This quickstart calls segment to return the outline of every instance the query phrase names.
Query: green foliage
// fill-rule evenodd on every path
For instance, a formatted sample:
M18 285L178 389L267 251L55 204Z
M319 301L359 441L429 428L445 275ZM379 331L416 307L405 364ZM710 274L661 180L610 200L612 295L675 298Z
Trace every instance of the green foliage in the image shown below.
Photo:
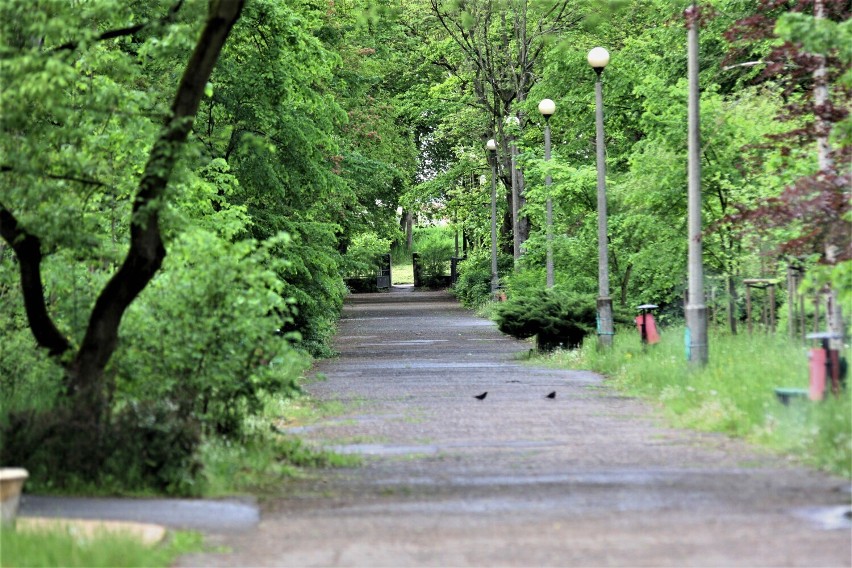
M453 287L453 293L465 307L477 309L493 299L491 293L491 255L489 249L479 248L469 253L467 258L458 265L459 278ZM511 272L513 264L512 257L501 253L498 257L498 274L503 277Z
M313 447L286 433L286 427L314 424L330 416L338 416L341 412L341 403L315 400L305 395L291 397L272 394L264 396L264 408L262 413L250 421L245 435L241 440L210 439L201 447L201 457L205 465L204 472L205 494L215 496L246 492L278 495L282 490L282 480L302 476L307 468L350 467L359 464L359 457L352 455L342 455Z
M711 354L708 366L701 370L690 369L684 354L682 327L663 330L661 342L643 350L635 328L628 332L616 334L612 350L598 350L594 338L586 340L581 349L570 353L558 351L546 359L553 365L596 370L611 377L615 385L626 391L661 403L674 425L718 432L746 438L795 456L810 464L847 476L852 475L852 403L848 387L837 400L830 396L822 404L796 399L788 406L781 405L773 390L780 387L808 388L808 364L806 349L780 336L765 335L737 336L715 333L710 336Z
M388 255L391 248L391 239L383 239L372 233L366 233L353 238L343 258L343 270L347 277L360 278L375 276L376 272L382 265L384 255Z
M397 207L453 223L452 228L415 231L414 246L433 285L454 252L451 231L458 230L470 245L454 291L466 306L484 305L490 297L490 171L482 141L497 137L498 216L504 219L510 176L507 143L513 135L526 185L522 215L532 228L518 263L500 252L499 271L519 333L528 333L521 304L538 315L545 345L594 328L586 308L571 316L575 331L560 329L557 315L577 308L573 296L597 291L597 229L593 81L584 53L591 45L609 45L613 55L604 80L611 289L616 304L656 303L679 315L685 280L685 133L686 99L683 5L662 0L619 0L603 6L567 3L564 13L547 2L531 2L527 12L508 6L499 19L488 2L437 3L452 25L443 29L429 3L406 2L391 6L364 0L319 5L300 0L248 2L207 85L194 130L158 209L168 252L163 270L125 314L116 353L107 370L104 446L95 452L105 486L193 493L199 488L198 445L246 437L269 392L292 396L310 355L326 356L346 292L342 275L372 271L378 251L399 236ZM79 3L8 0L0 4L0 204L40 241L42 278L48 313L73 346L81 344L97 295L127 252L134 192L206 10L204 2L182 3L171 19L163 19L174 2L98 0ZM738 40L737 60L725 61L729 47L723 35L734 20L755 14L755 3L718 0L701 30L702 171L705 268L713 282L781 273L768 251L810 229L791 223L757 239L749 225L726 222L729 213L773 199L785 187L816 169L814 148L766 142L790 127L808 129L812 111L783 125L777 118L786 105L807 101L808 81L792 87L756 80L763 67L737 64L761 59L782 39L831 56L830 96L850 86L850 23L814 19L803 12L781 14L774 29L779 40ZM6 242L0 245L0 424L6 461L11 447L31 458L41 487L85 482L81 479L51 480L61 456L85 466L53 433L66 415L63 370L35 346L22 305L17 261ZM847 256L834 266L809 268L807 286L834 285L844 308L851 302ZM537 100L553 97L558 109L550 122L555 149L547 168L554 181L546 195ZM544 203L549 194L554 204L553 246L558 292L544 292ZM455 21L477 48L487 48L492 71L484 69L449 36ZM523 70L522 94L516 67L521 45L510 36L524 28L538 58ZM848 145L851 121L839 115L831 134L834 147ZM101 33L139 23L143 28L132 34L105 40ZM521 126L505 127L503 115L521 112ZM410 251L396 247L394 262L410 262ZM500 249L508 243L508 223L501 223ZM127 467L106 458L115 449Z
M449 273L450 260L454 253L454 243L447 235L440 232L432 231L424 237L419 238L414 245L415 250L419 255L418 260L422 273L422 282L424 286L432 288L440 287Z
M275 267L286 264L285 260L272 256L273 241L260 245L251 241L227 242L203 230L186 231L174 244L163 270L128 313L122 336L123 349L115 356L114 367L121 396L116 402L142 400L171 400L183 411L196 417L205 427L205 431L228 435L238 434L245 417L258 412L261 392L295 393L297 389L296 382L307 362L293 347L299 335L277 336L276 330L293 321L283 284L278 277Z
M494 317L500 331L521 339L536 337L537 348L542 351L549 351L561 346L569 348L578 346L586 335L594 332L596 328L596 301L594 296L577 294L555 287L534 289L522 295L511 295L507 301L496 306Z
M0 544L4 566L21 566L51 568L110 568L118 566L125 567L154 568L171 566L179 555L203 550L199 533L178 532L171 533L167 542L154 545L144 544L138 537L120 530L106 528L96 531L90 535L75 528L73 522L63 526L12 530L4 527L0 533Z
M239 493L278 495L282 489L282 480L303 475L303 471L310 468L351 467L358 464L357 456L340 455L313 448L294 437L258 432L238 443L226 440L212 441L204 446L201 453L205 464L205 493L212 496Z

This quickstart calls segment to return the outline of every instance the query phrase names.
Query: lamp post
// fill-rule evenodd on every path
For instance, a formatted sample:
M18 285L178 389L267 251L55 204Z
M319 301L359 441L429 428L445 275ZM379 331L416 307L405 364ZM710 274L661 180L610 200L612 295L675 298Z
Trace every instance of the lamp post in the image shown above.
M497 145L494 139L489 139L486 144L486 147L489 152L489 156L492 170L491 181L491 289L492 299L496 296L498 285L497 252L496 210L496 170L497 164L496 155Z
M550 189L551 189L552 178L548 168L545 180L546 190L546 286L551 289L554 284L553 252L552 233L552 202ZM544 158L546 167L548 167L551 156L551 144L549 120L555 111L555 103L550 99L543 99L538 106L539 111L545 119L544 139L545 147L545 153Z
M701 186L699 91L698 35L698 13L695 1L686 14L688 25L687 47L688 55L688 240L688 294L686 310L687 340L688 358L691 365L700 367L706 365L708 358L707 329L707 316L704 301L702 246Z
M513 246L513 255L515 262L515 267L517 270L517 262L521 255L521 244L519 230L519 202L520 186L519 173L517 165L517 160L518 152L516 142L516 134L520 127L520 120L518 116L508 116L506 119L506 124L510 133L510 145L509 149L511 158L512 222Z
M609 295L608 254L607 231L607 215L603 118L603 104L601 75L610 58L608 51L601 47L595 47L587 54L587 61L596 72L597 78L595 85L596 111L596 145L597 179L598 237L599 267L599 295L597 299L598 323L598 346L603 347L610 347L613 341L614 329L612 310L612 302Z

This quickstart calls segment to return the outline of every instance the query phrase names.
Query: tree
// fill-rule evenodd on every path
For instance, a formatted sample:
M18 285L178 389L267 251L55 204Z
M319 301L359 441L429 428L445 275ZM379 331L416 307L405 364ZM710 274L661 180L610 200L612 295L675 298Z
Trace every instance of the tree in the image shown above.
M848 2L832 0L781 2L774 0L760 0L754 14L737 22L727 34L733 45L732 58L741 57L752 44L764 46L757 61L738 61L735 65L761 66L764 70L752 79L757 82L778 82L786 104L778 117L780 122L792 123L793 128L772 137L771 142L786 159L805 150L816 149L816 160L778 195L757 206L744 206L730 216L728 221L774 233L780 244L780 252L795 258L816 257L821 268L814 269L816 288L827 287L830 295L829 328L840 335L845 333L841 305L850 297L848 277L852 263L852 208L848 194L852 179L849 163L852 158L852 142L849 106L852 88L852 27ZM767 44L775 37L783 41Z
M500 145L500 172L505 186L518 193L521 208L523 204L523 177L515 163L514 136L506 132L505 118L516 115L522 128L527 120L520 108L535 82L535 68L553 37L566 31L581 21L582 15L570 2L549 0L476 0L461 2L431 0L432 10L443 28L461 52L461 60L454 63L447 59L442 59L442 64L461 81L462 88L472 88L474 103L486 112L487 122L480 134L479 147L483 147L487 139L494 137ZM506 194L508 206L503 225L503 234L512 233L512 191ZM530 229L528 221L518 222L521 243L528 238Z
M58 170L59 164L39 162L40 157L27 154L40 142L61 136L63 128L70 126L73 102L62 101L71 81L83 81L86 75L77 75L76 68L86 68L86 57L98 52L98 43L139 34L171 21L183 4L179 1L160 20L105 31L77 29L78 38L68 41L56 30L38 27L32 19L20 18L31 27L18 29L20 39L6 54L4 84L17 86L5 94L3 102L10 105L4 115L4 148L10 161L2 165L5 178L0 195L0 234L16 255L28 322L39 347L45 349L64 369L65 394L81 423L90 429L87 433L96 443L98 427L106 411L107 384L104 372L116 348L121 320L129 306L159 270L166 254L160 220L168 199L167 188L219 55L243 9L244 0L220 0L210 2L203 27L181 75L170 109L166 112L160 131L152 145L132 199L132 221L129 228L129 246L123 260L99 293L90 312L83 338L77 346L62 331L48 312L41 273L47 242L58 247L64 238L86 240L83 234L48 235L49 221L37 220L38 210L28 207L51 194L41 187L55 180L88 188L107 185L89 172L85 163L77 163L78 168ZM27 103L33 90L45 89L43 100ZM20 15L29 8L26 2L6 8ZM14 113L34 107L35 117ZM52 82L44 75L57 71L57 75ZM85 20L81 18L74 23L82 26Z

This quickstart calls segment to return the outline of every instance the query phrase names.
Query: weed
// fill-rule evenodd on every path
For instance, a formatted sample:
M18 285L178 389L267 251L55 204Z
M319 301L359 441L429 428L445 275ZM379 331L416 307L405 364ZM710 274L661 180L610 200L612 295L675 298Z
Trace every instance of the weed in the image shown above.
M742 437L764 445L776 451L793 455L814 466L846 476L852 475L852 407L849 388L837 398L829 396L822 404L803 401L786 406L780 405L773 391L779 387L807 388L808 384L807 348L779 335L734 335L711 332L709 364L703 369L691 369L686 360L683 343L683 329L670 329L659 344L643 348L635 331L618 333L611 350L598 350L595 337L588 338L579 350L559 350L550 355L536 355L535 361L551 366L590 369L608 376L614 386L630 394L659 402L674 425Z

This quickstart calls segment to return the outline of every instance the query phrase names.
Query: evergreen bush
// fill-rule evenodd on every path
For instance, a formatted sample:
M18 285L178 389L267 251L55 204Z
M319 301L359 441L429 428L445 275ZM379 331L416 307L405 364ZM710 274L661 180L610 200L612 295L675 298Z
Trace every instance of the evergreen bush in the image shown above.
M523 294L515 294L495 308L494 318L502 332L520 339L525 339L535 336L537 348L542 351L549 351L559 347L573 348L579 346L587 334L595 333L597 322L597 310L595 295L572 292L555 287L549 289L545 288L532 289ZM616 314L615 319L619 322L630 321L621 314Z

